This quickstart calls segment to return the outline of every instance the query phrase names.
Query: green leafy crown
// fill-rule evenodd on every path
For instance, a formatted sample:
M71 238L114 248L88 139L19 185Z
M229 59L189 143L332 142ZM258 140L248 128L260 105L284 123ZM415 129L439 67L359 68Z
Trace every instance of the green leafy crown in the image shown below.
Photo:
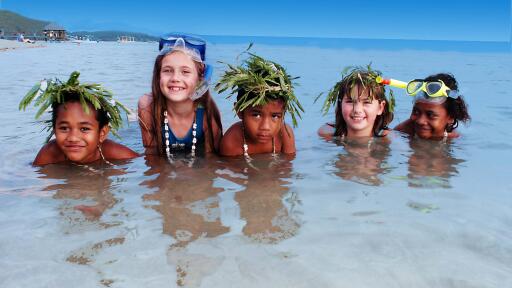
M342 74L342 79L333 86L329 91L323 105L322 110L324 114L327 114L331 107L336 105L337 101L341 101L343 95L340 95L340 90L345 86L349 92L355 85L362 85L364 89L369 89L370 93L369 98L373 100L373 91L378 87L384 88L382 84L376 82L376 77L383 75L380 71L371 69L371 63L365 67L359 66L348 66L343 69ZM394 112L395 100L393 91L389 90L389 96L385 96L387 105L390 112ZM324 93L321 93L316 97L315 102L321 97Z
M246 51L250 56L239 66L235 66L225 63L228 68L215 86L216 90L221 93L231 88L228 98L235 94L239 95L234 108L236 113L243 111L247 108L267 104L268 102L280 99L284 101L285 105L285 109L291 116L294 127L297 127L297 116L301 119L301 114L304 110L294 93L292 81L300 77L293 78L287 74L284 68L278 64Z
M78 95L79 100L85 112L89 113L89 102L97 110L105 110L107 114L112 133L118 137L117 131L122 125L121 109L126 113L130 112L124 105L113 98L113 94L109 91L101 87L101 85L93 83L89 84L80 84L78 80L80 73L74 70L71 74L67 82L63 82L57 78L49 80L45 79L34 85L21 101L19 105L19 110L25 110L27 106L33 102L35 107L40 106L35 116L36 120L50 107L55 103L65 103L67 95ZM52 120L46 120L47 130L51 133L47 139L48 141L53 133Z

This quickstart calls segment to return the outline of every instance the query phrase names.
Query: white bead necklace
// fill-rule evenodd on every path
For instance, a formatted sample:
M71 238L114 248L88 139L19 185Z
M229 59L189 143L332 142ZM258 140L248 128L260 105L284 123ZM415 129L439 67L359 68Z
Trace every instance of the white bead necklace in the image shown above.
M243 142L243 152L245 157L250 159L250 157L248 151L248 145L246 141L245 132L245 128L242 122L242 126ZM274 137L272 137L272 155L277 155L275 151L275 146Z
M169 128L167 116L168 115L166 109L164 112L164 122L165 136L166 154L169 161L172 161L173 155L170 150L169 132ZM192 133L193 137L192 141L191 154L192 157L195 157L195 153L197 140L196 136L197 134L196 130L197 128L196 117L194 113L194 121L192 127L193 128ZM183 143L173 143L170 145L174 148L180 147L184 147L186 145Z

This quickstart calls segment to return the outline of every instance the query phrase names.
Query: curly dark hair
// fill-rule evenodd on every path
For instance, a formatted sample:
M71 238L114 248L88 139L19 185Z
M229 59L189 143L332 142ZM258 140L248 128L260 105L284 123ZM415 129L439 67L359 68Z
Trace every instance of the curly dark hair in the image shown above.
M449 124L446 128L447 132L451 132L458 127L459 121L466 123L472 119L469 114L467 105L464 100L462 95L460 95L456 98L447 97L447 100L443 103L443 107L447 110L448 115L454 119L453 124ZM457 81L453 75L449 73L438 73L440 74L430 75L423 80L428 81L435 81L439 80L443 81L446 86L453 90L458 90L458 85Z

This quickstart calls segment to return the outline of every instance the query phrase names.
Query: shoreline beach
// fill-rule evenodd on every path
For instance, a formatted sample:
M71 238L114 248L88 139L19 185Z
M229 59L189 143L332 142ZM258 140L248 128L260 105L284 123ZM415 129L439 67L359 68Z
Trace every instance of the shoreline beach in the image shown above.
M0 39L0 51L6 51L12 49L25 48L29 48L44 47L44 45L42 45L36 42L37 43L27 43L19 42L14 40L10 40Z

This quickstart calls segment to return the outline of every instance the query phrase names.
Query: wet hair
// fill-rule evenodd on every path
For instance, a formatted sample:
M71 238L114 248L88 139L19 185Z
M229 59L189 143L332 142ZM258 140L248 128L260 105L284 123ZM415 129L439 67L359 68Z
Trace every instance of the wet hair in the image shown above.
M80 103L80 95L76 93L63 93L62 96L64 100L61 103L55 102L52 103L52 127L55 128L59 111L60 106L67 104L65 103L70 103L75 102ZM95 115L95 119L98 121L100 129L109 124L110 120L107 111L100 109L95 109L92 103L86 100L87 105L88 104L90 111L94 111Z
M339 92L337 100L335 115L335 122L334 126L335 130L334 135L336 137L346 136L347 132L347 125L342 113L342 102L344 97L350 97L351 89L356 87L359 98L363 92L368 91L372 100L378 100L379 103L386 101L382 115L377 115L373 127L373 136L380 137L383 130L389 130L388 125L393 119L394 115L390 108L390 104L391 99L386 99L386 92L384 86L375 82L373 75L363 70L355 70L354 73L359 73L362 78L346 77L340 82ZM373 80L364 82L375 83L375 85L368 85L362 82L360 78L371 79ZM364 90L363 87L367 87Z
M467 106L461 94L455 99L447 96L447 100L441 105L446 109L449 116L454 119L453 124L449 124L446 128L446 132L451 132L458 127L459 120L460 121L467 123L471 118L469 114ZM438 73L440 74L430 75L423 80L428 81L434 81L439 80L443 81L446 86L453 90L458 90L458 85L457 81L453 75L449 73Z
M149 129L153 136L153 141L156 141L159 155L165 155L165 151L162 142L163 136L160 127L161 123L163 123L163 115L166 104L166 100L160 88L160 72L163 60L166 56L176 52L172 52L157 56L154 65L152 81L152 95L153 99L152 106L152 120ZM202 105L205 109L205 113L208 129L205 134L206 138L205 140L209 142L211 148L214 153L218 153L217 148L220 143L215 143L214 135L212 133L212 124L211 120L214 120L222 134L222 126L220 112L209 91L209 89L203 96L193 102ZM204 78L205 66L203 63L194 61L197 70L200 78Z

